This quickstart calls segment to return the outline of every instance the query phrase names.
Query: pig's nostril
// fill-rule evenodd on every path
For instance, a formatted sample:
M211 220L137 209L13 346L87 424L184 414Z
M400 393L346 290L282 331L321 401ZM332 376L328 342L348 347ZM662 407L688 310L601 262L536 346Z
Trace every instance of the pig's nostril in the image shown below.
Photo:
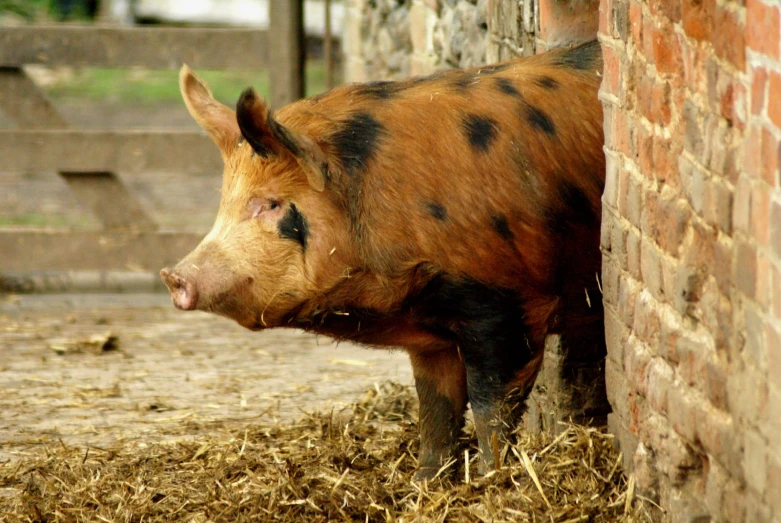
M177 273L172 273L166 269L163 269L160 274L169 291L173 303L178 309L185 310L192 310L196 308L198 299L198 293L195 281L188 279Z

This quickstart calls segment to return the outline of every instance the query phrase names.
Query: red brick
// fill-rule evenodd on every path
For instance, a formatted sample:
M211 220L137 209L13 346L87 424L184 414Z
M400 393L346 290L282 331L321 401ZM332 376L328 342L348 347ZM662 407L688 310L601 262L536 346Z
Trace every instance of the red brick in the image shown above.
M643 25L642 7L640 3L634 1L630 3L629 16L632 37L637 47L642 49Z
M654 35L656 31L653 17L649 16L644 16L642 20L643 24L642 30L643 36L643 47L642 51L646 59L650 64L654 64Z
M662 82L657 82L653 85L652 94L652 101L651 112L656 117L651 121L665 125L669 125L671 118L670 88L669 84Z
M682 4L683 26L684 30L689 37L699 40L710 40L713 29L714 23L715 0L682 0Z
M750 219L751 225L751 234L761 247L768 245L770 230L770 193L763 184L755 184L752 193L751 204L751 215Z
M667 17L671 22L675 23L681 21L681 0L650 0L649 5L651 12L655 15L660 13ZM685 2L688 0L682 0Z
M779 162L779 152L781 144L767 128L763 128L762 133L761 156L761 167L762 179L772 187L776 186L778 182Z
M762 175L762 159L761 150L762 130L757 123L749 127L746 133L743 145L744 153L744 169L747 175L753 179L759 179Z
M689 206L682 200L674 199L676 200L659 200L656 211L657 215L656 220L659 225L656 237L658 243L662 249L671 254L676 255L686 233L686 228L691 216L691 212Z
M768 73L766 69L759 67L753 69L752 89L751 112L754 115L760 115L765 105L766 93L766 89L768 77Z
M714 21L714 28L712 36L715 52L717 56L732 63L738 70L743 71L745 67L745 25L741 23L739 18L736 12L726 10L723 6L717 6Z
M602 0L599 4L599 24L598 28L599 32L605 35L611 36L613 35L612 28L613 6L614 2L613 0Z
M656 67L658 73L664 75L678 75L682 73L682 65L681 46L676 35L673 31L671 26L668 24L662 27L654 29L652 36L654 59Z
M771 71L769 81L768 111L768 115L773 123L777 126L781 128L781 74Z
M638 153L638 162L641 172L647 179L652 180L656 172L653 159L653 150L654 138L649 131L642 127L637 131L638 137L638 145L637 149Z
M746 0L746 13L747 45L752 49L776 59L779 57L779 43L780 39L779 10L778 6L771 2L768 5L761 0Z
M620 73L620 58L617 52L613 49L607 46L603 46L603 60L604 66L603 73L602 90L615 96L619 95L620 84L621 80Z
M677 141L660 137L655 137L653 141L653 158L654 168L653 172L657 181L674 188L680 188L680 178L677 159L680 155L682 148L682 141Z

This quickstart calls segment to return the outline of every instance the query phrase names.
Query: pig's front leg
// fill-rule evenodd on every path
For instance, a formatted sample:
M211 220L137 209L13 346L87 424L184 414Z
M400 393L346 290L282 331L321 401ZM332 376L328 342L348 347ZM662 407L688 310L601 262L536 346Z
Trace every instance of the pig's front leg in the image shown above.
M419 468L414 478L419 481L432 478L446 461L451 458L458 444L459 435L463 425L467 399L466 369L455 346L451 349L428 353L410 353L417 393L419 398L419 416L420 438Z

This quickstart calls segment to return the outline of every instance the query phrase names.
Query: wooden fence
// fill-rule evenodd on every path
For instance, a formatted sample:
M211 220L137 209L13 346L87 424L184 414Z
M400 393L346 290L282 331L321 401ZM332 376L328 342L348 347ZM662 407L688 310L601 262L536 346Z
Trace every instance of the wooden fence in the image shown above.
M90 209L102 224L102 230L48 230L25 227L0 228L0 273L36 271L155 271L180 259L200 241L201 234L160 230L122 182L142 172L221 173L222 164L217 150L203 133L196 131L99 131L71 129L22 68L29 64L161 69L178 69L184 62L195 68L222 69L267 69L269 73L272 105L278 107L303 96L304 45L301 0L271 0L269 30L163 27L39 26L0 27L0 109L18 124L18 130L0 130L0 177L3 172L57 172L73 190L80 203Z

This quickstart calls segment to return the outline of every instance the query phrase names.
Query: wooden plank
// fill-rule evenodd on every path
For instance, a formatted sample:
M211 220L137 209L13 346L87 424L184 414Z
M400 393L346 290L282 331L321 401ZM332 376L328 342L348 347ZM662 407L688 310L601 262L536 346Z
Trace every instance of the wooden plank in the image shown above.
M269 40L274 43L274 49L269 58L270 95L272 108L279 108L304 96L304 63L305 55L303 13L303 0L270 0L270 11Z
M0 27L0 66L20 66L29 64L110 67L127 67L136 66L154 69L178 69L184 62L195 68L220 69L262 69L268 64L267 34L264 30L232 28L120 27L114 26L26 25L15 27Z
M115 174L108 172L60 172L59 174L65 179L81 203L92 210L105 229L154 230L158 228L156 223L148 216L143 208Z
M108 171L129 174L144 172L221 173L223 164L217 148L209 138L197 131L129 131L78 130L22 131L0 131L0 171L19 172L68 171L73 172Z
M155 232L115 232L93 231L9 229L0 229L0 268L4 271L56 271L60 270L101 271L108 270L155 271L178 262L198 244L204 235L199 233Z
M0 67L0 109L23 129L54 129L67 127L67 123L47 97L40 91L36 85L23 69L14 67Z

